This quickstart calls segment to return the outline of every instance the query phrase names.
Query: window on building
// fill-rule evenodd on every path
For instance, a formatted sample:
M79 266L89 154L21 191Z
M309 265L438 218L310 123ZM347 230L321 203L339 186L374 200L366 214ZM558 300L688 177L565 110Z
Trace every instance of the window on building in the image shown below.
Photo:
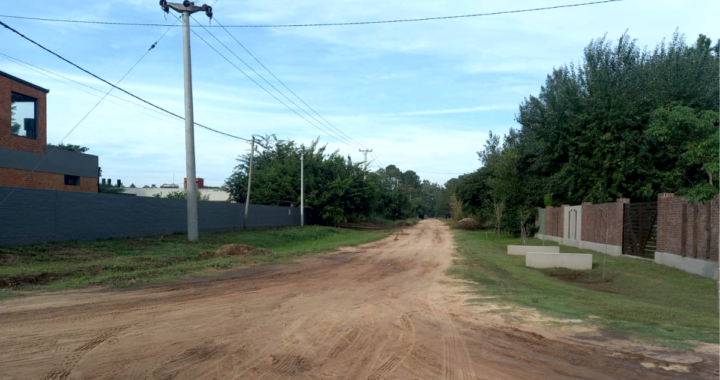
M65 185L74 186L80 186L80 178L79 176L65 175Z
M11 129L12 135L34 139L37 139L37 129L36 125L37 115L37 99L28 96L13 92L11 92Z

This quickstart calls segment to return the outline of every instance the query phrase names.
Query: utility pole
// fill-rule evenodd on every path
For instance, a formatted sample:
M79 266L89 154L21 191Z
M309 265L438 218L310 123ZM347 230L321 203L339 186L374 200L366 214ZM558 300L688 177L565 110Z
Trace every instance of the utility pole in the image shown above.
M301 151L301 157L300 155L301 163L301 201L300 210L301 226L304 226L304 153L305 152Z
M183 35L184 49L183 48L184 65L185 120L186 169L187 187L187 206L188 240L193 242L198 240L198 228L197 191L195 157L194 124L192 82L191 52L190 43L190 15L200 11L204 11L208 17L212 18L212 8L206 5L199 7L195 6L193 2L186 0L181 4L177 3L170 3L165 0L159 2L163 11L168 13L170 8L177 12L182 14L183 24Z
M243 229L247 228L248 213L249 209L252 178L253 161L255 146L255 138L253 135L252 140L252 144L251 153L249 161L248 174L248 185L246 198L245 209L245 213L243 225Z
M358 151L364 154L364 180L366 180L367 176L367 154L373 152L373 150L362 150L362 149Z

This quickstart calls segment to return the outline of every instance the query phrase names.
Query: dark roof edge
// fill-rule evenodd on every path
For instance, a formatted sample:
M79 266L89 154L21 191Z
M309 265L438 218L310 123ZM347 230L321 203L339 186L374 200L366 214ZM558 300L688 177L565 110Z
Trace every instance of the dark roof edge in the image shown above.
M20 83L31 87L41 91L47 94L50 90L41 87L29 82L9 74L2 71L0 71L0 76L3 76Z

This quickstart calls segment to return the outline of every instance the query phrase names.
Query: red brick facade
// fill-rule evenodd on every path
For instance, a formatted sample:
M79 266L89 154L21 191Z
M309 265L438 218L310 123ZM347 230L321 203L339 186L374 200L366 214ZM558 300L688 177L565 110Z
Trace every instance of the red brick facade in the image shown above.
M65 175L39 172L34 172L4 168L0 168L0 186L44 189L69 191L88 192L98 192L98 178L80 177L80 186L73 186L65 185Z
M47 107L46 92L1 75L0 76L0 147L42 154L45 154L47 138ZM11 92L19 93L23 95L29 96L37 99L36 110L37 119L36 124L37 138L33 139L11 135Z
M547 206L546 211L545 234L548 236L563 237L564 225L564 207L555 208L551 206Z
M677 197L673 194L660 194L658 198L657 241L657 252L669 253L694 258L718 261L719 212L720 198L718 197L703 205L696 202L691 203L682 197Z
M614 203L594 204L586 202L582 204L582 226L581 241L618 246L622 246L623 224L623 204L629 203L629 199L619 199Z

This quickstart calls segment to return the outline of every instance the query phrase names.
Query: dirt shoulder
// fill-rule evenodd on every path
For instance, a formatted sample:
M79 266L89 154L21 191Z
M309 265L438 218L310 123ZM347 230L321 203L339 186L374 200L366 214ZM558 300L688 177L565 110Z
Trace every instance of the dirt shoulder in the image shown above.
M73 291L13 299L0 303L0 339L6 348L0 351L0 365L5 379L171 378L176 379L513 379L521 378L540 379L673 379L678 373L649 365L650 360L638 353L601 345L570 342L551 327L527 332L522 323L510 323L497 313L466 305L462 287L444 274L452 262L454 243L448 228L438 221L430 219L382 240L296 263L230 271L217 278L205 278L140 289L107 291ZM705 354L703 362L688 367L682 378L717 378L717 362Z

